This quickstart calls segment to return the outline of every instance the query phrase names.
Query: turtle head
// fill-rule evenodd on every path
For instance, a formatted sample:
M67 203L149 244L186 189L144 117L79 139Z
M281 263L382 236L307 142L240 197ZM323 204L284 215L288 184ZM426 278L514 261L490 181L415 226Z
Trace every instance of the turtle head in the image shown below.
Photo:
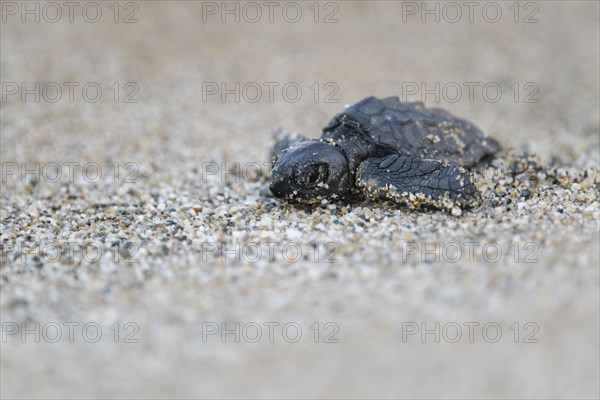
M270 189L274 196L292 201L308 203L315 203L327 198L343 197L350 187L348 160L341 150L329 144L315 140L302 142L298 145L282 151L273 163L270 181Z

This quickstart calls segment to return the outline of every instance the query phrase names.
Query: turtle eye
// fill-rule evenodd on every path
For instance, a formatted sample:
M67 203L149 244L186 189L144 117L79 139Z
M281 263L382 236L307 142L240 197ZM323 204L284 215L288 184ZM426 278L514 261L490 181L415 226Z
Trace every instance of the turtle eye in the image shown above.
M309 173L308 182L311 183L317 183L319 179L320 175L320 173L318 169L314 169Z
M310 168L307 172L307 176L304 178L307 182L308 186L313 187L321 183L326 183L329 175L329 170L327 164L316 164Z
M328 165L324 164L316 164L310 166L306 169L302 170L298 168L294 170L293 177L294 181L299 187L312 188L316 187L320 183L325 183L329 175Z

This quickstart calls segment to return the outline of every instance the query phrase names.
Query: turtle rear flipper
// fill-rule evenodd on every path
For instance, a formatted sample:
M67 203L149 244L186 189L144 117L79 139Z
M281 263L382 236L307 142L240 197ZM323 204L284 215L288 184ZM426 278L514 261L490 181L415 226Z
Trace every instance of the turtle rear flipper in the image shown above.
M366 160L359 166L356 177L356 186L368 197L378 200L387 200L416 209L425 208L432 208L450 210L454 207L467 208L477 205L480 197L479 193L473 182L472 174L459 165L447 163L442 161L402 156L397 153L383 158L371 158Z

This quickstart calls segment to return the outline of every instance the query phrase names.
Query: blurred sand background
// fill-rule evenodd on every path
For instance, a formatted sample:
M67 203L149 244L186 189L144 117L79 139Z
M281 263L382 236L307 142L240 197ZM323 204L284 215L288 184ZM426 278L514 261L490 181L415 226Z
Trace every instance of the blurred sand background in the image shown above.
M119 4L118 24L110 2L99 2L103 18L91 24L77 10L72 24L65 15L57 23L22 21L4 3L1 30L2 127L0 156L3 163L99 163L105 175L97 184L84 180L79 170L72 183L24 180L3 170L1 201L1 317L4 335L12 324L95 322L104 329L101 341L88 344L77 330L72 344L64 338L57 343L16 335L3 336L0 360L2 398L178 397L495 398L597 398L599 394L599 210L597 197L599 150L599 3L592 1L544 1L519 4L518 23L511 2L496 2L503 14L497 23L488 22L476 7L472 23L465 14L457 23L407 14L402 2L321 2L316 24L313 2L298 3L303 14L297 23L285 21L278 6L271 23L266 14L256 23L206 13L207 2L142 1ZM384 205L340 203L312 210L283 204L269 196L265 177L257 182L228 180L207 174L206 163L267 163L272 130L281 126L314 136L342 106L369 96L399 95L444 108L473 122L508 147L538 155L542 166L540 182L523 184L533 194L528 198L501 173L481 182L487 199L501 186L508 189L496 202L458 217L436 212L417 213ZM334 241L338 263L325 263L323 253L293 262L264 256L255 261L206 255L205 242L232 246L266 242L297 243L305 253ZM420 254L408 256L403 243L468 243L497 243L504 253L498 262L486 262L479 249L474 259L420 261ZM16 251L49 243L99 243L106 254L94 263L64 254L57 260ZM10 93L6 82L36 84L79 82L73 103L64 96L54 103ZM465 93L457 102L402 93L412 83L433 87L478 82L472 102ZM403 330L412 322L429 328L454 322L463 327L463 338L456 343L413 335L403 340ZM232 327L255 322L263 327L263 337L256 343L215 335L202 339L208 322ZM258 102L202 93L212 83L234 87L256 83L265 90ZM264 322L297 323L304 333L298 343L287 343L278 329L270 344ZM497 343L485 341L479 329L470 344L464 322L496 323L503 329ZM115 262L110 251L116 245L136 245L135 263ZM80 88L91 81L102 86L102 98L93 104L82 97ZM484 97L480 88L491 81L504 90L495 103ZM296 103L284 97L280 88L293 81L303 92ZM138 343L123 343L126 322L136 323ZM338 343L323 343L327 321L336 324ZM537 343L524 343L526 322L535 323ZM536 263L525 263L526 243L534 243ZM134 165L136 182L125 182L125 163ZM120 343L114 343L111 325L120 322ZM265 82L277 82L271 103ZM319 343L315 343L312 325L320 323ZM134 87L136 103L123 102ZM537 103L524 102L534 87ZM510 327L519 322L518 344ZM118 102L109 86L119 83ZM137 23L122 23L132 11ZM119 162L119 178L109 167ZM511 246L521 249L516 261ZM523 23L527 15L539 22Z

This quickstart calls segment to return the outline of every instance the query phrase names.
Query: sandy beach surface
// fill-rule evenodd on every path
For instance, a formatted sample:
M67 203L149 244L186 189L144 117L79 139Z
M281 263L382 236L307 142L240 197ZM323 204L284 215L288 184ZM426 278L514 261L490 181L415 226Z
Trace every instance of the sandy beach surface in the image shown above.
M472 9L461 2L198 2L194 1L78 2L72 7L58 3L1 1L1 226L1 396L10 398L599 398L599 383L599 160L600 146L599 3L594 1L474 2ZM273 130L283 127L317 138L323 126L345 106L370 95L391 96L445 109L471 121L506 147L488 167L477 172L477 184L485 200L474 210L418 212L388 204L333 202L314 208L289 205L274 198L267 189Z

